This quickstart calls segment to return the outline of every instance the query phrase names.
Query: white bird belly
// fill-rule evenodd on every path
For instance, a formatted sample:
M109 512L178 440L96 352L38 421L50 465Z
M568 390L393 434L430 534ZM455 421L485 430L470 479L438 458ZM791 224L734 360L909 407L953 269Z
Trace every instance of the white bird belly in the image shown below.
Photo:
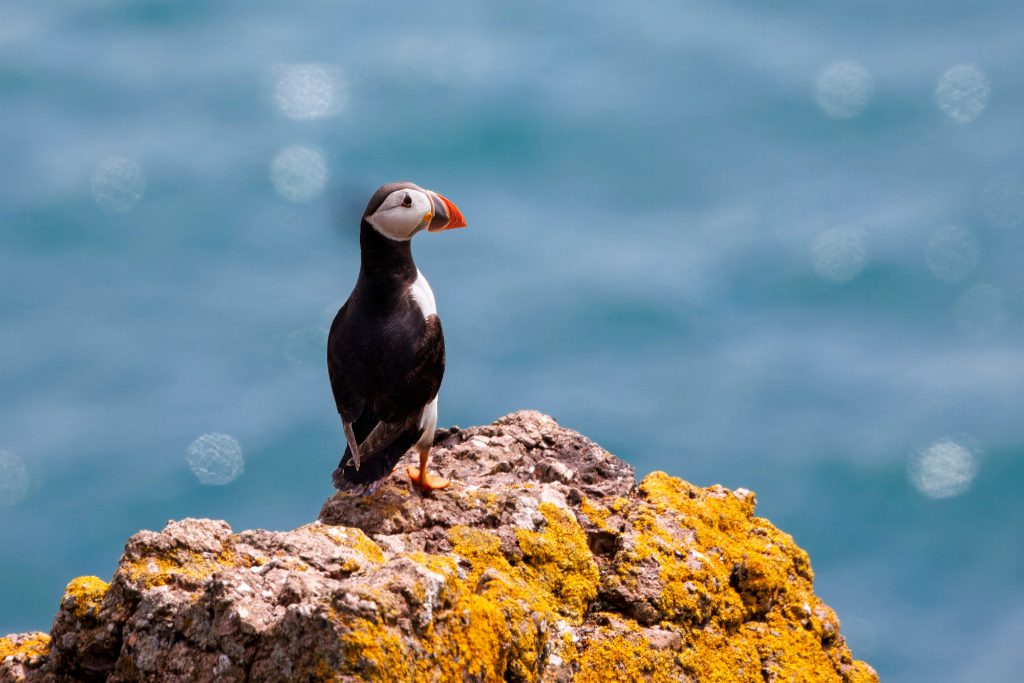
M416 446L421 449L429 448L433 443L434 435L437 423L437 395L433 400L425 406L420 417L419 426L423 430Z
M428 282L421 272L417 268L417 277L410 287L410 294L423 313L424 318L437 314L435 297Z

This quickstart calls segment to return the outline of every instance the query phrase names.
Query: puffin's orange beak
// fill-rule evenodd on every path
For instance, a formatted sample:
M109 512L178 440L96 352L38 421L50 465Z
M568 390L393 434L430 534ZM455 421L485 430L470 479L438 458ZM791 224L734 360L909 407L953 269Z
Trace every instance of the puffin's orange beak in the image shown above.
M427 227L427 231L434 232L463 227L467 226L465 219L457 206L445 197L435 192L429 191L429 195L433 205L434 215Z

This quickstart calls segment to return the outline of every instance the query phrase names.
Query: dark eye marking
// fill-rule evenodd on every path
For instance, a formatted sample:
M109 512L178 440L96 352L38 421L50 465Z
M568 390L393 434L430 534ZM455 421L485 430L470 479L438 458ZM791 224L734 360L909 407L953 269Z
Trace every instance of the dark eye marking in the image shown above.
M411 196L407 193L406 193L402 201L402 205L405 207L409 207L412 205L412 201Z

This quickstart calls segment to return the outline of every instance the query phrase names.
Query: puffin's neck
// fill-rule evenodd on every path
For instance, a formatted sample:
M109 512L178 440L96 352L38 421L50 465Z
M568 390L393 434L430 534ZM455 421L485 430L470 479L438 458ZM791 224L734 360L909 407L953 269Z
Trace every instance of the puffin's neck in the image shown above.
M363 219L360 234L361 264L359 280L363 285L378 293L386 293L403 291L403 286L415 282L417 275L417 268L413 260L411 249L411 240L403 241L392 240L381 234Z

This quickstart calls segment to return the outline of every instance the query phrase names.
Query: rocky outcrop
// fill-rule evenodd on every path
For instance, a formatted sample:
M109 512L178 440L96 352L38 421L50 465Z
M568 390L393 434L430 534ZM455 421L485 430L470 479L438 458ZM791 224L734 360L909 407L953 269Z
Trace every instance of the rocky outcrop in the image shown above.
M454 484L425 498L411 489L401 467L371 498L334 496L323 505L319 520L288 533L257 530L235 533L222 521L189 519L169 522L161 532L143 531L131 537L110 584L91 576L70 583L48 636L40 633L0 638L0 681L581 681L878 681L873 669L851 657L835 614L813 594L810 560L789 536L754 514L755 494L744 489L700 488L657 471L636 483L632 468L581 435L536 412L523 411L482 427L438 433L431 466Z

